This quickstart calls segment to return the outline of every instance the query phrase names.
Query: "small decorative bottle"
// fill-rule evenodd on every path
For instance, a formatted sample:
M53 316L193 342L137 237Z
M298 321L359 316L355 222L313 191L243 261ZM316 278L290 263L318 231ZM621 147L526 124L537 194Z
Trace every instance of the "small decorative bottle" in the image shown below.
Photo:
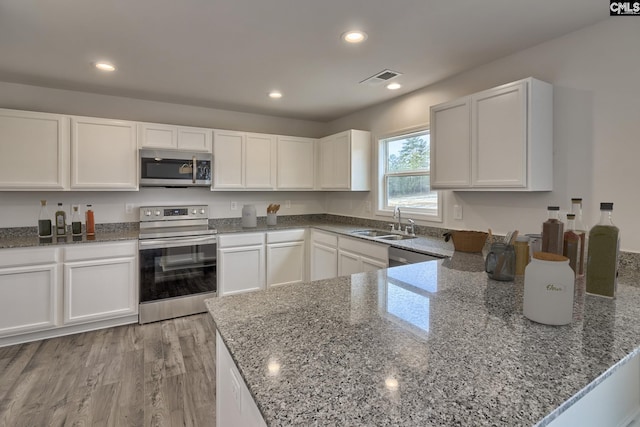
M559 210L559 206L548 206L548 219L543 223L542 240L542 252L553 253L562 255L563 249L563 234L564 224L558 219Z
M73 206L72 220L72 234L73 236L77 236L82 235L81 217L78 211L78 206Z
M58 209L55 214L55 232L56 236L66 236L66 213L63 208L63 204L58 202Z
M95 221L94 212L92 209L92 205L87 203L86 207L85 220L86 232L87 236L91 236L95 235Z
M564 232L563 255L569 259L569 265L577 276L580 267L580 261L579 257L583 250L581 246L582 241L575 229L575 214L569 213L567 216L567 231Z
M41 200L41 207L38 222L38 234L40 238L52 237L52 224L48 209L47 208L47 204L46 200Z
M585 259L586 242L587 228L583 221L582 208L582 198L571 198L571 213L575 214L575 228L574 232L580 237L580 251L577 262L577 267L576 275L580 277L584 275Z
M587 256L586 285L586 293L614 298L616 294L617 286L617 268L620 238L619 233L619 229L612 222L612 218L613 203L600 203L601 214L599 223L592 227L589 233L589 243Z

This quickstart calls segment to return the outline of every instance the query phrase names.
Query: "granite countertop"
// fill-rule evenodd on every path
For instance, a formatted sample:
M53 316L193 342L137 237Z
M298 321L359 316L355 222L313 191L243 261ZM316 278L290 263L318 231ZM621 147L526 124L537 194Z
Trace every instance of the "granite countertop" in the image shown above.
M518 426L545 425L640 350L640 289L637 276L621 277L617 299L611 300L585 295L583 280L577 281L573 323L565 326L547 326L530 321L522 316L523 281L499 282L487 279L481 255L456 253L450 258L298 285L287 285L253 293L210 299L206 302L218 329L268 425L277 426L293 425Z
M139 235L139 230L131 228L124 228L120 229L112 229L100 231L96 230L95 236L87 236L84 234L81 236L73 236L69 234L62 237L45 238L41 239L36 235L36 231L28 233L4 234L0 235L0 249L6 248L38 247L63 245L80 243L103 242L108 242L126 240L137 240Z

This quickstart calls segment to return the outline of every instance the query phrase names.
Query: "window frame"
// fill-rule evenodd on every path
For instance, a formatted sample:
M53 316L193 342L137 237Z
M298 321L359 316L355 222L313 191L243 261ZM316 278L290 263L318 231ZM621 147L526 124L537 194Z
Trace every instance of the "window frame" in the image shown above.
M387 140L409 136L412 134L426 132L430 133L429 125L424 124L377 135L376 139L377 143L376 152L378 171L376 178L377 185L376 206L376 215L383 217L393 217L393 209L387 205L387 188L386 181L389 175L394 176L430 176L430 170L425 172L404 171L388 174L386 170L387 164ZM443 194L441 191L434 190L437 194L437 209L411 208L401 208L404 217L409 218L432 222L442 222L443 218L442 214Z

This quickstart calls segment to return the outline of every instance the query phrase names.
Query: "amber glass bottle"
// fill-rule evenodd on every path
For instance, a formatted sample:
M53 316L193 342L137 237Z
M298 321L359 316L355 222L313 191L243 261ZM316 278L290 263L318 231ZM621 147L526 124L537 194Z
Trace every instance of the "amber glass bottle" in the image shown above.
M563 249L563 239L564 225L558 218L559 210L559 206L548 206L548 219L543 223L542 240L542 251L562 255Z
M580 267L579 262L579 256L582 251L581 244L581 239L575 229L575 214L569 213L567 216L567 231L564 232L563 255L569 259L569 265L577 276Z

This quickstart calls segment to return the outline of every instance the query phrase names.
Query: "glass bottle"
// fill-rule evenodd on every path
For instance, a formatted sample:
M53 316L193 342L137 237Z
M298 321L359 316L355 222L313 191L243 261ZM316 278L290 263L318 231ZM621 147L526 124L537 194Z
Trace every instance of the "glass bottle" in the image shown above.
M63 208L63 204L58 202L58 207L55 213L55 232L56 236L66 236L66 213Z
M575 214L575 228L574 232L580 237L580 252L578 258L576 276L584 276L585 256L586 242L587 228L583 221L582 210L582 198L571 198L571 213Z
M564 224L558 219L559 210L559 206L548 206L548 219L543 223L542 238L542 252L553 253L562 255L563 249L563 238Z
M41 200L41 207L38 222L38 235L43 238L52 236L52 225L51 218L49 212L47 208L47 204L46 200Z
M612 223L612 217L613 203L601 203L600 206L601 213L599 223L592 227L589 233L589 243L587 255L586 282L586 293L614 298L617 290L617 268L620 238L619 233L619 229Z
M87 203L86 207L85 220L86 232L87 236L91 236L95 235L95 221L94 212L92 209L92 205Z
M73 206L72 220L72 235L76 236L81 235L82 235L82 230L81 219L80 215L78 211L78 206Z
M569 265L577 276L580 267L579 262L580 253L584 253L581 247L581 239L575 229L575 214L569 213L567 216L567 231L564 232L563 255L569 259Z

